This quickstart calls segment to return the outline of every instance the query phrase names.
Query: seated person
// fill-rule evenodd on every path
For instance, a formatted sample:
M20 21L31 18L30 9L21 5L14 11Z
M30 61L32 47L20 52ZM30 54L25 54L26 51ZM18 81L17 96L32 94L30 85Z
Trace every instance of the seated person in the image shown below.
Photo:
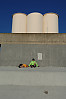
M29 67L34 68L32 67L36 68L34 67L39 67L34 58L33 58L29 65Z

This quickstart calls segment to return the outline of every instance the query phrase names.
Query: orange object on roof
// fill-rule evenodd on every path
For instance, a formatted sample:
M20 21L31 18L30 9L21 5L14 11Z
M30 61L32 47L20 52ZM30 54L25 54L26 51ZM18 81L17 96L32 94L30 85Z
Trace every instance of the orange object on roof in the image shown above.
M27 67L27 65L25 64L23 64L23 67Z
M25 64L21 65L23 66L19 66L22 68L25 67L25 68L29 66Z

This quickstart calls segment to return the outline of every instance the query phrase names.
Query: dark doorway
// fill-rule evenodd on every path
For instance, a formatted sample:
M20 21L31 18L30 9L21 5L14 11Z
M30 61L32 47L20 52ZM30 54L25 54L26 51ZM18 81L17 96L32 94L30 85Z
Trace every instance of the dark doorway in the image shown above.
M1 48L1 43L0 46Z

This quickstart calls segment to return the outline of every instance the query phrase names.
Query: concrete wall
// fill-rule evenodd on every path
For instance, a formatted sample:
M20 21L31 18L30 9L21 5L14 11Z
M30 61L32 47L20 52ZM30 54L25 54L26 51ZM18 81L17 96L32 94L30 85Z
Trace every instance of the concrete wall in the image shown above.
M35 58L37 62L40 66L64 66L65 68L66 64L66 33L62 33L56 34L58 33L51 34L53 33L47 34L49 33L44 34L46 33L43 34L37 33L38 34L32 33L33 34L29 33L20 34L16 33L18 34L6 33L0 33L0 44L2 44L0 51L0 66L17 66L21 63L24 63L29 64L32 58ZM41 53L42 53L42 60L38 60L38 55L36 54Z
M2 44L0 52L0 66L17 66L21 63L24 63L29 64L32 58L35 58L37 62L41 67L46 66L54 66L61 67L59 66L64 67L66 66L66 45L58 44ZM42 53L42 60L38 60L38 53Z
M0 33L0 44L66 44L66 33L53 33L55 34L51 33L21 33L23 34L15 33L16 34L10 33Z

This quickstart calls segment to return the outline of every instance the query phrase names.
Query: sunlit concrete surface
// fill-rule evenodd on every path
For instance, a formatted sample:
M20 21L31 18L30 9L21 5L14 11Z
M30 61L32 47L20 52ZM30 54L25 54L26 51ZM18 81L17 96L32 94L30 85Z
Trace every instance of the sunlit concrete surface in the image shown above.
M11 85L0 85L0 99L66 99L66 87L62 86L63 87L59 86L60 87L56 86L58 87L54 86L53 87L51 86L25 86ZM47 94L43 92L48 91L48 94Z
M12 66L7 67L3 66L5 67L0 67L0 85L23 85L27 86L25 85L30 86L66 86L66 68L64 67L53 67L55 68L51 67L42 67L32 68L28 67L30 68L25 68L11 67Z
M66 33L0 33L0 44L66 44ZM37 38L37 39L36 40L36 38Z
M1 66L0 69L0 99L66 99L66 84L65 86L66 82L66 67L45 67L29 68L31 67L27 68L19 68L15 66L14 67L12 66ZM44 92L48 91L47 92L47 93Z
M41 72L66 72L66 67L52 67L54 66L48 67L42 67L30 68L31 67L25 68L18 68L18 66L0 66L0 71L25 71L29 72L30 70L30 72L34 71Z
M50 66L57 67L66 67L66 45L60 44L59 45L57 44L53 45L55 44L43 44L45 45L41 44L3 44L1 45L0 56L0 66L18 66L20 64L26 64L28 65L32 59L33 58L35 58L36 61L39 66L44 67L52 67ZM42 57L39 56L39 52L42 56ZM39 57L41 58L39 61Z

